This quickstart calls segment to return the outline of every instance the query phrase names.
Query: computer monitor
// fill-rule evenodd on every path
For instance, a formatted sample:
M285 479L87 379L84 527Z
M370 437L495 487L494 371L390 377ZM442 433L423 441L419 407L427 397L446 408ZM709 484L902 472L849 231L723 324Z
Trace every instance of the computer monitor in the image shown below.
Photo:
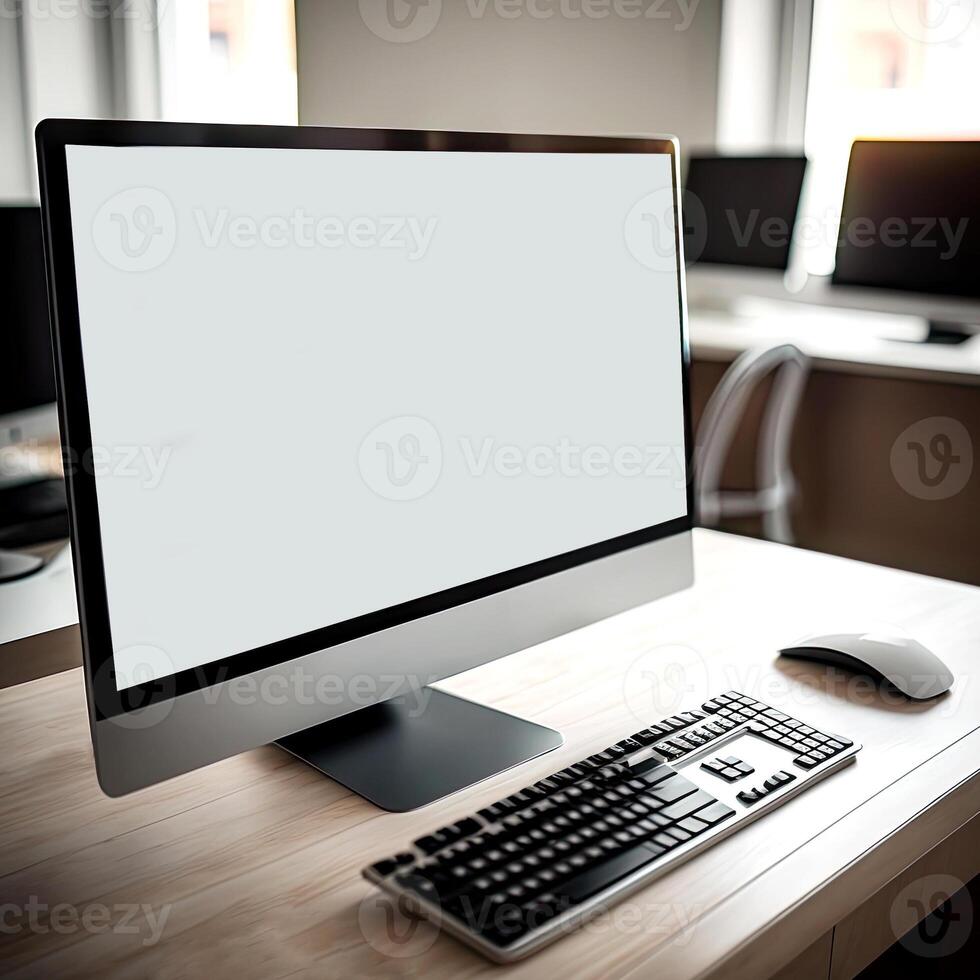
M675 142L668 138L614 138L50 120L38 127L39 166L58 349L59 401L66 443L79 457L96 448L104 465L71 472L72 539L98 779L109 794L123 793L273 740L388 810L410 809L559 745L559 733L430 688L440 680L688 585L692 581L687 360Z
M929 340L958 343L977 330L980 319L980 140L944 141L858 140L853 143L848 167L834 269L828 290L835 303L920 315L930 320Z
M689 158L684 191L685 229L685 254L690 276L691 299L701 305L726 305L728 300L745 292L768 296L780 296L784 291L784 277L788 267L807 162L805 156L791 155L747 156L740 155L696 154Z
M58 432L55 405L55 387L41 229L40 208L36 205L0 205L0 367L0 446L35 439L56 438ZM5 482L5 474L0 471L0 486Z

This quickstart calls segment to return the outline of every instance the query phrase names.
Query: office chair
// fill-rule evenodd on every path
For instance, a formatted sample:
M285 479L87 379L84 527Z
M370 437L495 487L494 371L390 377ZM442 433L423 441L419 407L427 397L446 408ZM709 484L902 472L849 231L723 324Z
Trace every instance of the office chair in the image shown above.
M761 516L765 538L784 543L794 543L789 507L797 489L789 458L793 427L810 366L809 360L796 346L785 344L770 348L746 351L735 360L723 377L707 403L697 433L694 469L698 518L703 526L718 526L725 517ZM761 382L773 374L773 382L763 414L756 453L757 489L748 491L720 490L721 475L733 440L751 396Z

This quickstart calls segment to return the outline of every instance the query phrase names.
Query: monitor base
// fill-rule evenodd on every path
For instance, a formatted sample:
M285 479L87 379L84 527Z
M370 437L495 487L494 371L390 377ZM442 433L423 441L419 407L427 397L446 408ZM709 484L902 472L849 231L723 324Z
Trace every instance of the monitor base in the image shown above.
M375 704L277 741L279 746L386 811L401 812L416 809L559 747L564 740L557 731L428 686L420 699L398 698Z
M930 344L957 345L969 339L972 335L965 326L954 322L932 321L930 319L927 334L922 343Z
M0 584L24 578L41 570L45 563L43 559L36 555L11 551L0 550Z

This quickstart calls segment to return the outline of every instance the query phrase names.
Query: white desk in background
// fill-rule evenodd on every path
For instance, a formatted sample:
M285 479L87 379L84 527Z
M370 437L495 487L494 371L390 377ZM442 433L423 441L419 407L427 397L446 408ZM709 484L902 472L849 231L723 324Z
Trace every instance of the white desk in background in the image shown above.
M980 333L957 345L929 344L914 342L925 334L926 322L918 318L775 301L741 301L732 312L720 312L692 306L690 312L690 338L694 357L706 361L731 361L746 349L792 342L812 359L815 368L869 376L905 378L959 384L980 385Z
M53 556L46 566L34 575L0 585L0 688L7 687L76 666L81 663L81 650L70 547L66 543Z

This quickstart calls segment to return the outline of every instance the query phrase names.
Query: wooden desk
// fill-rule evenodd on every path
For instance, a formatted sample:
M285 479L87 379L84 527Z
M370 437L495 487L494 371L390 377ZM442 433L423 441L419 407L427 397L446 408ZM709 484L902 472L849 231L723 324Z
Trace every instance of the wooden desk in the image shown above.
M257 750L117 801L102 796L93 773L80 672L72 670L0 692L0 813L0 969L5 976L244 977L486 976L547 977L763 977L794 962L793 977L828 976L831 952L842 977L895 940L889 929L890 889L939 865L964 880L977 872L980 799L980 687L974 675L980 619L980 589L702 530L696 533L697 586L686 591L459 676L445 687L562 729L565 747L441 804L407 815L384 814L273 747ZM420 927L404 945L389 941L373 890L358 876L362 866L418 836L631 733L661 715L730 688L740 689L863 742L858 762L639 892L601 919L512 968L493 967L448 937ZM958 676L952 694L930 705L896 703L868 685L802 662L776 662L776 647L811 629L830 630L851 623L904 626L940 653ZM51 908L65 902L56 932L42 909L28 928L22 911L32 902ZM81 914L90 915L90 929L78 928Z

